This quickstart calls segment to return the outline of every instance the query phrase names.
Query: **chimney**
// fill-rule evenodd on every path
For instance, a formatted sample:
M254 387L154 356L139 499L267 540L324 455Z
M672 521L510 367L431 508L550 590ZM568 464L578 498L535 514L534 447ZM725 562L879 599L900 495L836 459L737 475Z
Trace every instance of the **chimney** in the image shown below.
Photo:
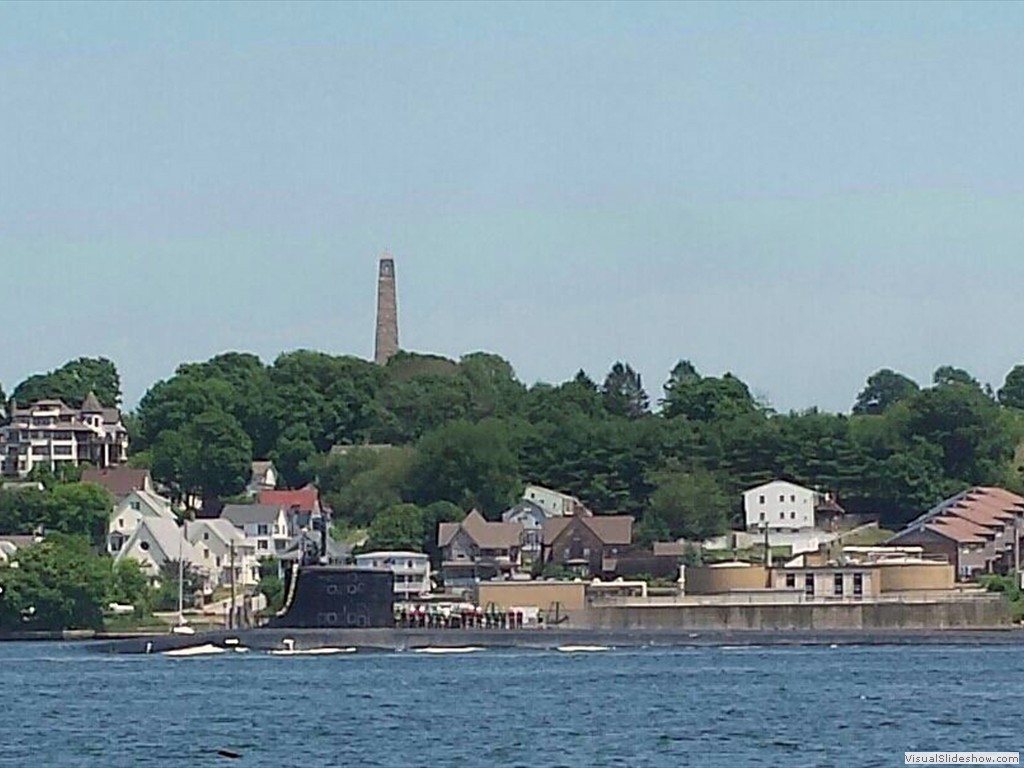
M377 365L384 365L399 349L396 288L394 262L389 253L385 252L379 260L376 328L374 360Z

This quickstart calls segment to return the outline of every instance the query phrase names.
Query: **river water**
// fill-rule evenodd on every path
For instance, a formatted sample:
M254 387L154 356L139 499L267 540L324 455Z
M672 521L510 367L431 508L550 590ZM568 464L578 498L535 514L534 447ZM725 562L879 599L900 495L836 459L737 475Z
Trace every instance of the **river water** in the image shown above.
M1024 742L1024 646L767 647L616 650L586 653L492 650L466 655L377 654L280 658L256 653L190 658L97 655L81 645L0 643L0 766L556 766L902 766L904 750L1020 750ZM219 756L218 749L237 753L237 758Z

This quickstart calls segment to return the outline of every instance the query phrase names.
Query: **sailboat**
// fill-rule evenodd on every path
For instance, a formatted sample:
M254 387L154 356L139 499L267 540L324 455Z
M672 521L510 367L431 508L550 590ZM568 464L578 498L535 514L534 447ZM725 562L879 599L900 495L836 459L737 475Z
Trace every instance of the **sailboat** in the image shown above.
M171 630L172 634L187 635L194 635L196 630L184 621L183 608L184 571L183 548L183 542L185 535L185 528L186 522L182 520L179 526L179 552L178 563L179 567L178 580L178 619L177 623Z

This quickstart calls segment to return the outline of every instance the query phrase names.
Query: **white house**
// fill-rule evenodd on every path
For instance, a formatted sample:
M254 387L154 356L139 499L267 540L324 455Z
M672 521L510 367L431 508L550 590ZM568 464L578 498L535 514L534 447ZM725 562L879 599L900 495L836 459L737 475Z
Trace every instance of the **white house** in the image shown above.
M815 513L819 496L815 491L784 480L776 480L744 491L745 524L748 531L761 531L767 525L768 531L803 531L815 528Z
M544 509L549 517L557 517L579 515L588 515L592 514L579 499L573 496L537 485L527 485L521 500L530 502Z
M232 585L232 561L234 566L233 584L239 589L254 586L259 582L259 565L256 541L246 538L243 532L225 518L195 520L188 523L186 537L195 549L198 561L207 574L208 585L211 589Z
M264 460L252 461L250 479L245 492L250 496L256 496L262 491L275 489L278 481L278 475L276 469L271 461Z
M354 556L357 566L363 567L391 569L394 574L394 592L397 599L405 600L431 592L430 561L426 554L408 551L375 551Z
M255 541L257 558L270 557L287 550L292 538L286 510L282 506L266 504L227 504L221 511L220 518L227 520L244 534L244 537Z
M187 533L173 520L160 517L143 517L115 557L115 564L127 558L138 561L143 571L153 579L157 578L162 567L169 561L183 560L186 566L194 566L203 569L193 545L187 540Z
M141 520L148 518L157 518L175 521L176 517L170 500L155 493L143 490L133 490L116 504L109 519L108 527L107 548L109 554L116 555L134 532Z

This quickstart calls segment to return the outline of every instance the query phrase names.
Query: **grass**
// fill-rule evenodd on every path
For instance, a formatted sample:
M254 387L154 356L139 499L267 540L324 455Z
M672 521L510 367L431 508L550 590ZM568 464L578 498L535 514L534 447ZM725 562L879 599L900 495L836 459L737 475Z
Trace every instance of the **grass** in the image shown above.
M849 536L842 539L843 545L850 546L876 546L882 544L892 536L893 532L886 529L875 527L871 527L862 529Z

